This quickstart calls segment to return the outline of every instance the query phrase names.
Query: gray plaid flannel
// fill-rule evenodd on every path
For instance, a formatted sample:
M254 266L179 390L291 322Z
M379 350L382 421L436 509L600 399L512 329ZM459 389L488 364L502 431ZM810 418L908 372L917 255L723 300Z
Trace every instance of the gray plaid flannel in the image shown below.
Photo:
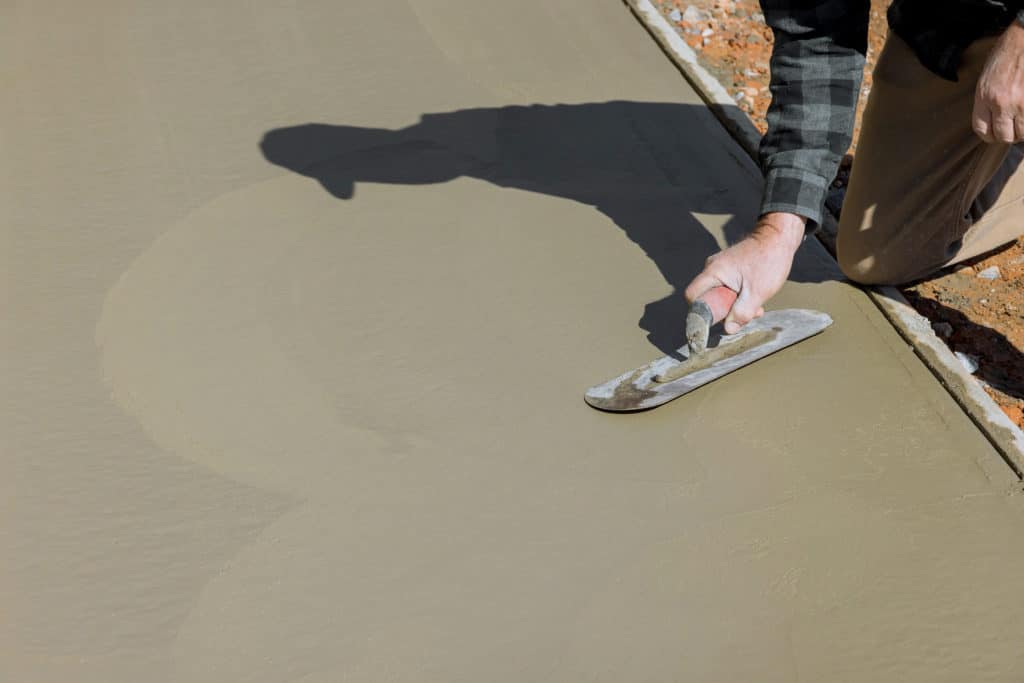
M768 130L761 143L760 162L766 179L760 213L789 212L807 217L810 230L821 224L825 194L852 139L855 111L863 74L871 0L760 0L766 21L776 38L771 59L771 103L767 115ZM1024 22L1024 0L894 0L888 14L890 29L908 43L925 66L942 77L956 80L956 69L963 49L977 38L1002 32L1016 16Z

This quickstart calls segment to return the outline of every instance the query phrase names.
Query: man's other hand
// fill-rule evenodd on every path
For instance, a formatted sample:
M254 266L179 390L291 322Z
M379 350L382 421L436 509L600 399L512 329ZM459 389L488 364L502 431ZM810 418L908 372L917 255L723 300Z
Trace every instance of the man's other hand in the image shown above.
M972 120L972 128L981 139L989 143L1012 143L1024 141L1024 27L1015 20L997 42L988 59L977 85Z
M763 305L779 291L789 275L795 253L804 236L806 219L798 215L785 213L769 213L762 217L752 233L743 240L708 258L704 269L685 290L685 297L691 303L716 286L726 286L739 294L725 319L725 332L733 335L745 324L764 313Z

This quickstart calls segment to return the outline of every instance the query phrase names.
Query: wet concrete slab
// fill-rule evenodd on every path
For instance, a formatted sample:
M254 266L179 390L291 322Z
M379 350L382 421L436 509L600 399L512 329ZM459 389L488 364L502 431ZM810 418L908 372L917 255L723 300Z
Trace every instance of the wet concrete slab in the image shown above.
M809 241L776 305L821 308L837 321L827 332L652 412L626 416L597 413L581 400L584 388L668 351L682 340L682 289L710 252L747 230L757 205L759 175L624 7L615 2L409 0L396 3L18 3L9 8L0 36L7 95L1 101L6 302L3 478L0 669L6 680L149 681L678 681L1016 681L1024 675L1019 577L1024 513L1009 470L867 299L842 281L821 248Z

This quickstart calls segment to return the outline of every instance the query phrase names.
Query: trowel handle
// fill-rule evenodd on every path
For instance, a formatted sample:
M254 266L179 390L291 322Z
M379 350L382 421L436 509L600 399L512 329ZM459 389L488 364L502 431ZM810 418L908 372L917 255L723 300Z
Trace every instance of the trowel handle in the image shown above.
M725 286L718 286L706 292L697 299L697 301L703 301L710 310L713 319L709 325L717 324L727 316L738 296L737 292Z

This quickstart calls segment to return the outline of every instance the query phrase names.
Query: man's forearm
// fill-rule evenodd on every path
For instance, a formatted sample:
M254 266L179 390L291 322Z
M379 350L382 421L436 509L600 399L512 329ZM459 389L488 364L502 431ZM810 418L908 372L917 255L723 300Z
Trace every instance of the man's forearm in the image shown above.
M807 218L797 214L782 212L766 213L760 218L752 232L752 236L760 240L775 240L785 245L795 252L805 237L806 232Z

